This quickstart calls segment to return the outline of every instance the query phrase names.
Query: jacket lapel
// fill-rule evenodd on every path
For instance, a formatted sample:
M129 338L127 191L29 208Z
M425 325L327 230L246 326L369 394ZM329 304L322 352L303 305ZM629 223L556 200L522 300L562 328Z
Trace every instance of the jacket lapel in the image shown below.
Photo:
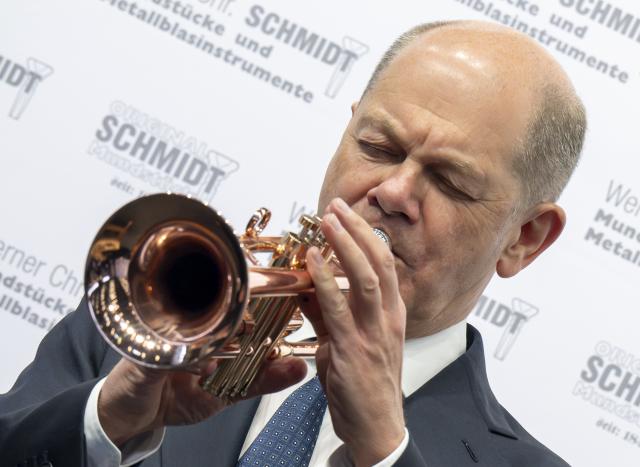
M477 407L487 424L489 431L493 433L498 434L517 440L517 436L505 417L504 410L495 397L491 389L487 378L484 353L482 340L479 332L469 324L467 330L467 340L469 344L468 350L462 357L467 374L474 399Z
M427 465L438 466L490 465L494 467L505 465L503 460L490 451L492 433L516 439L516 435L506 419L502 408L495 398L489 386L486 373L482 341L479 332L469 325L467 331L467 351L415 392L405 399L405 409L407 424L412 439L420 449Z

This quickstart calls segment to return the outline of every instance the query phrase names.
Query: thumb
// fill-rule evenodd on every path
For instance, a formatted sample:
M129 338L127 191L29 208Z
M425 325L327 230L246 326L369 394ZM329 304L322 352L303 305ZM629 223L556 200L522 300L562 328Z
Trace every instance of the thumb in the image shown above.
M121 381L127 388L130 392L138 394L145 393L150 393L163 386L168 376L169 372L155 369L147 368L132 362L123 357L112 371L113 375L117 381Z

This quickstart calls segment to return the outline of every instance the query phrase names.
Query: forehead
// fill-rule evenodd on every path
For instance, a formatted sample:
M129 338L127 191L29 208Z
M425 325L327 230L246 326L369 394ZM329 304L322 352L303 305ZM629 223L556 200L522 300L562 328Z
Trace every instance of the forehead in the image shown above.
M402 50L381 73L361 104L361 123L377 122L381 130L394 130L416 144L422 142L431 148L450 146L475 156L490 156L508 163L525 134L530 112L534 104L531 89L517 73L510 72L510 58L494 51L490 53L467 38L458 36L449 31L443 39L442 34L430 33L416 39Z

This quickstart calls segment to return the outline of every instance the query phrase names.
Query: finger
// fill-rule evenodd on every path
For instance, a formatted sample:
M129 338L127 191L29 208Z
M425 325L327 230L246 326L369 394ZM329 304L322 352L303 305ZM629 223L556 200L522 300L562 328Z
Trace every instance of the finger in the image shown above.
M332 342L348 342L355 331L355 321L346 299L338 287L330 267L326 264L319 251L316 247L311 247L307 253L307 269L310 275L314 285L316 297L322 313L322 318L324 325L329 337Z
M228 404L227 401L222 400L202 388L202 380L192 373L186 372L175 372L172 378L172 392L165 393L166 397L171 399L171 404L175 404L183 407L183 414L190 413L186 420L202 420L218 412Z
M322 228L326 238L340 262L341 266L349 280L350 297L356 304L360 319L364 313L368 316L381 314L381 299L380 280L363 251L350 234L344 228L335 214L329 213L323 217ZM365 318L364 322L372 322Z
M309 321L313 328L319 343L320 344L324 343L328 338L328 333L322 317L322 312L316 296L314 293L305 293L298 296L299 305L302 312Z
M303 379L307 372L307 365L302 358L287 357L282 359L267 360L263 365L256 378L249 389L246 398L250 398L265 394L277 392L297 383Z
M399 297L399 289L397 275L395 269L395 258L391 250L373 231L370 225L360 216L356 213L340 198L336 198L329 204L328 211L336 215L341 224L359 246L365 255L379 279L383 303L383 307L388 310L396 309Z
M200 373L199 384L202 385L210 375L212 375L222 360L213 358L213 359L203 361L198 365L199 373Z

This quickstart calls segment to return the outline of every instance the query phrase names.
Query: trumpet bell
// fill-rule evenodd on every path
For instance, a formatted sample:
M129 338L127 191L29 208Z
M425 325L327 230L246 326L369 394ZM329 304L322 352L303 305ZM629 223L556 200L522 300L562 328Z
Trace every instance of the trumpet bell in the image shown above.
M156 194L137 199L125 205L111 216L96 235L88 256L85 271L85 281L91 314L101 334L116 351L142 365L165 369L190 366L224 348L226 343L235 336L242 323L248 300L248 270L244 252L235 234L224 218L202 203L181 195Z

